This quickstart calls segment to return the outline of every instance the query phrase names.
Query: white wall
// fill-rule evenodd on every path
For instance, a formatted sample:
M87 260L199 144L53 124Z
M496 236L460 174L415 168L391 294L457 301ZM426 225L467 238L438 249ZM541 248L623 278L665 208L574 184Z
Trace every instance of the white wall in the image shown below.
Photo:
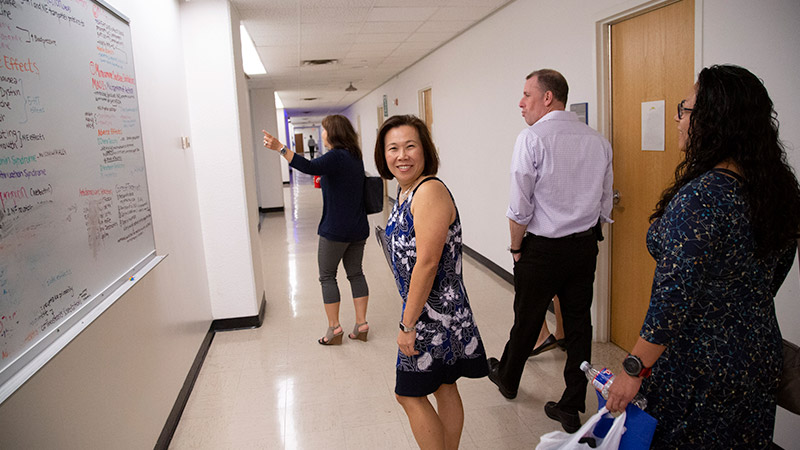
M181 3L182 30L186 69L186 82L196 158L197 185L213 319L245 317L257 315L264 288L257 228L258 221L249 104L246 84L236 61L240 56L239 28L237 19L227 0L204 0Z
M462 218L465 244L510 272L512 268L511 259L505 249L508 244L507 206L510 160L516 135L525 127L518 105L525 76L533 70L546 67L561 70L570 84L569 103L589 102L589 125L598 129L598 86L597 23L652 1L619 0L541 2L534 0L518 0L499 11L364 97L345 112L353 120L360 116L364 148L374 148L377 123L375 112L385 93L389 99L398 98L398 106L389 101L389 114L418 114L417 91L431 86L434 118L433 136L441 157L440 176L454 193ZM781 135L788 145L789 160L795 168L800 168L800 130L795 124L800 123L800 91L796 87L800 61L796 48L800 48L800 3L795 0L772 0L763 2L716 0L696 0L701 33L697 60L704 66L719 63L733 63L745 66L764 79L782 124ZM795 342L800 342L800 329L794 325L800 321L800 283L796 266L776 298L776 306L784 335ZM779 410L776 443L791 449L800 424L800 417ZM608 273L606 258L600 257L598 279ZM609 299L597 295L595 304L606 305ZM368 155L364 165L374 168L374 161Z
M136 0L106 0L130 19L142 132L157 253L168 257L120 299L0 406L0 448L153 448L210 324L211 316L194 170L196 148L180 149L180 136L191 136L188 115L178 1L144 2Z
M272 89L255 88L250 90L250 100L252 112L252 125L253 145L257 167L258 203L259 208L280 208L284 207L282 187L283 189L281 166L281 160L286 161L274 152L263 148L263 136L262 129L275 136L279 136L274 94Z

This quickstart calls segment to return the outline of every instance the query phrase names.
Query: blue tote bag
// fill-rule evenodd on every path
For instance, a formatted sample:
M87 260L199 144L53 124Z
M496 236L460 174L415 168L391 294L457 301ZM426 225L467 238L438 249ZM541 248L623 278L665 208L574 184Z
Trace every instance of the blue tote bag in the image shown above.
M657 424L657 420L634 405L629 404L626 409L625 431L621 439L619 446L619 450L645 450L649 449L655 429ZM604 436L607 432L613 423L613 418L605 417L595 426L595 433L599 436ZM596 392L598 399L598 409L605 407L606 401L599 392Z

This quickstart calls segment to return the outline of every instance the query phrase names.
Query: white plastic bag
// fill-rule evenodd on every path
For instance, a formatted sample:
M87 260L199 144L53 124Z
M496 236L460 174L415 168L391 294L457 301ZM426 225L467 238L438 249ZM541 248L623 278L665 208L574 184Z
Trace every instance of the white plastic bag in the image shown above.
M619 416L615 418L613 424L605 436L601 438L594 435L594 429L597 424L608 412L607 408L603 407L594 415L576 432L572 434L561 431L555 431L544 434L540 439L540 443L537 445L536 450L582 450L591 448L588 443L579 443L582 437L588 437L594 438L596 443L595 450L614 450L618 449L621 438L625 430L624 426L626 415L624 412Z

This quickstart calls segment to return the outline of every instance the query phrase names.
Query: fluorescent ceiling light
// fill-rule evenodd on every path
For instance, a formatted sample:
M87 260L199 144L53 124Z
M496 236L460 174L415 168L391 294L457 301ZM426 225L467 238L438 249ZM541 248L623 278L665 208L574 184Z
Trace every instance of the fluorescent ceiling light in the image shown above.
M284 106L276 90L274 93L274 94L276 109L284 109Z
M266 74L266 70L263 65L257 52L255 46L244 25L240 23L241 43L242 47L243 67L244 72L248 75L262 74Z

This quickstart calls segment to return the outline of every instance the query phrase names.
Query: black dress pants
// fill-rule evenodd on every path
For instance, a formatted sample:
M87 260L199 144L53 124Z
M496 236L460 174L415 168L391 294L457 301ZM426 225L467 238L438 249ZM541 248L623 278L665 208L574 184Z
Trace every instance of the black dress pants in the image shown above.
M555 294L559 297L565 335L567 359L564 370L565 390L558 405L567 412L585 411L585 400L587 380L580 368L581 361L591 361L592 326L590 309L593 295L593 286L598 250L597 241L594 235L551 239L527 234L523 240L521 258L514 264L514 277L515 291L514 306L515 320L498 367L498 375L503 385L514 392L518 389L524 366L535 344L544 321L548 306Z

